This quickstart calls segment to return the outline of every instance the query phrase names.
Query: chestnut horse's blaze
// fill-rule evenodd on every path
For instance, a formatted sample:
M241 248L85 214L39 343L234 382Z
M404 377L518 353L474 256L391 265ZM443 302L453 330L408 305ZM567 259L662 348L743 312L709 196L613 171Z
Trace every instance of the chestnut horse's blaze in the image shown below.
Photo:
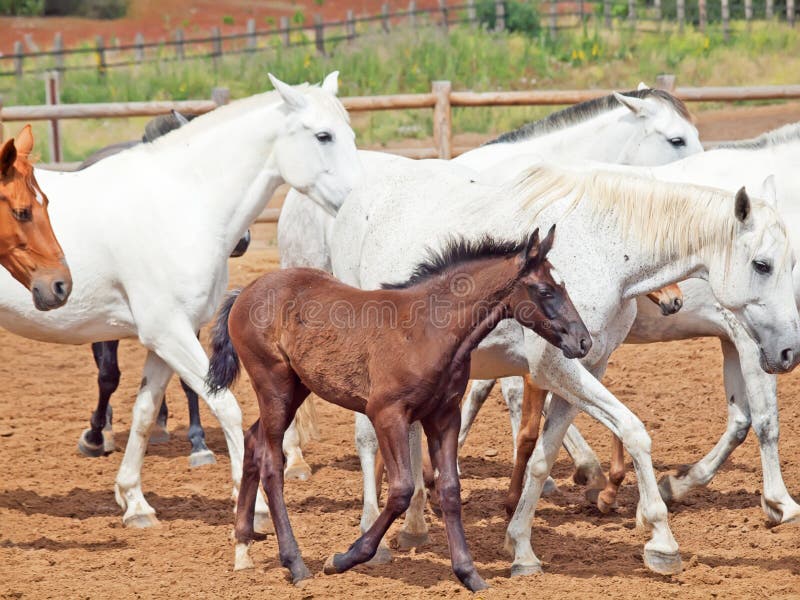
M30 125L26 125L15 139L8 140L0 149L0 262L14 278L31 291L36 309L49 310L62 306L67 300L72 288L72 279L61 248L51 227L47 209L48 200L36 181L29 158L34 142Z
M290 570L294 583L310 577L291 529L283 496L283 436L297 409L310 392L340 406L367 414L375 428L388 473L389 493L386 506L374 525L344 553L334 555L324 566L325 573L340 573L372 558L391 523L406 510L414 490L408 438L411 422L421 421L427 437L432 462L440 474L437 482L454 573L472 591L487 587L476 570L467 547L461 519L460 487L455 462L460 421L459 404L467 384L472 350L503 319L512 318L546 338L570 357L585 357L591 346L590 336L562 284L555 281L546 257L554 238L554 227L540 244L537 232L519 243L502 243L488 238L476 243L452 242L442 254L419 266L408 282L369 292L349 287L321 270L300 268L267 273L224 303L213 332L213 352L207 382L211 391L230 386L239 372L239 356L250 376L259 401L260 417L245 436L244 470L236 517L236 568L250 568L249 546L257 537L253 525L255 501L260 477L267 493L282 564Z

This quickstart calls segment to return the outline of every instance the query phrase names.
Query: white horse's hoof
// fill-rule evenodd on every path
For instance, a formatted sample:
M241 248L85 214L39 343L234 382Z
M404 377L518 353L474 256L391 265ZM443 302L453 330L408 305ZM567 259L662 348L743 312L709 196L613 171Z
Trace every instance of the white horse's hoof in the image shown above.
M306 481L312 476L311 468L305 463L300 464L287 467L284 473L284 478L293 480Z
M254 530L256 533L267 534L274 534L274 528L270 513L255 513L254 518Z
M100 457L106 455L104 444L95 444L90 441L87 436L91 431L91 429L85 429L79 438L78 447L79 452L85 456L90 457Z
M142 529L154 527L159 525L158 520L154 514L144 514L138 515L138 514L123 518L123 523L124 527Z
M418 548L426 545L430 543L429 537L427 533L415 534L410 533L401 530L396 537L398 550L407 551L413 548Z
M170 438L170 434L168 430L158 424L154 424L151 430L149 440L149 444L161 444L169 442Z
M541 495L546 497L554 494L559 492L559 488L552 477L548 476L545 481L542 488Z
M215 464L217 462L213 453L209 450L202 450L200 451L194 452L189 455L189 464L190 468L200 467L199 466Z
M679 552L664 552L645 548L643 557L645 565L649 570L662 575L673 575L682 572L682 562Z
M234 571L252 569L256 567L249 554L249 550L252 543L237 543L235 546L235 552Z
M382 542L378 547L378 548L375 554L366 564L369 565L380 565L387 564L392 562L392 554L390 550Z
M512 564L511 571L511 577L515 577L526 576L534 575L542 573L541 563L537 563L532 565Z

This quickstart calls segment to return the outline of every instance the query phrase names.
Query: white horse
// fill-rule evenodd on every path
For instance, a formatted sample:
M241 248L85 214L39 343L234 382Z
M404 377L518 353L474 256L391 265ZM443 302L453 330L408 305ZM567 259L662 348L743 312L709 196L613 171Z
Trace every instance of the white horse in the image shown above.
M646 566L659 573L674 573L681 569L678 547L668 526L666 506L660 497L650 457L650 440L642 423L599 382L610 353L622 342L635 316L635 297L692 275L708 279L718 302L730 310L757 342L767 368L775 372L792 369L800 351L800 325L791 282L793 258L782 223L772 205L750 199L743 189L736 196L711 189L662 184L648 179L600 173L588 174L562 172L549 168L536 168L515 185L497 189L410 163L390 176L372 176L352 193L336 218L331 246L335 276L366 290L407 275L429 247L438 248L452 233L469 238L489 232L513 239L528 227L559 225L553 260L593 338L593 348L582 361L570 361L548 348L539 337L507 323L472 354L472 378L520 375L530 371L538 385L557 394L552 401L547 425L529 465L525 492L509 528L508 540L516 555L511 574L531 573L541 569L530 545L530 527L536 502L563 436L578 409L583 409L619 435L635 462L640 495L638 521L654 530L644 554ZM408 509L404 533L410 536L425 536L424 491ZM365 498L362 531L371 526L378 513L372 472L364 472ZM374 433L358 425L356 433L363 459L367 448L375 452ZM772 264L772 272L764 274L754 271L753 260ZM419 465L419 449L411 459Z
M493 166L482 173L481 180L500 183L506 179L501 169L512 157L536 154L552 160L567 161L587 159L625 164L654 165L666 163L702 151L697 130L691 122L688 111L682 102L664 91L649 89L641 83L638 90L602 97L558 111L541 120L505 134L483 146L463 154L449 163L480 171L489 164ZM284 203L278 227L278 242L282 267L315 267L331 272L330 238L334 220L341 204L329 203L321 205L311 202L296 190L291 190ZM286 458L285 477L307 479L311 474L310 468L303 458L300 446L300 433L293 423L285 435L283 447ZM367 171L390 173L395 163L387 154L361 151L362 163ZM441 161L421 161L431 169ZM519 415L511 423L520 422Z
M763 475L762 507L771 523L776 524L800 520L800 505L789 494L782 476L778 448L779 433L776 376L763 372L757 347L730 315L717 307L709 284L697 278L680 283L684 296L683 307L677 315L664 319L649 302L639 301L637 315L625 343L645 343L671 341L708 336L717 337L721 340L728 423L722 438L706 456L680 475L666 475L659 484L662 497L668 502L680 500L693 488L707 485L730 455L744 440L752 423L760 447ZM717 149L660 167L645 169L614 167L623 172L645 173L659 180L707 185L733 191L743 183L751 190L763 189L763 195L776 195L778 211L786 222L795 254L800 253L800 175L796 166L800 163L800 123L780 128L751 140L729 143ZM599 460L572 426L567 434L569 441L566 445L582 472L599 472ZM462 427L462 436L466 435L475 413L485 398L483 390L473 387L464 404ZM503 379L503 391L509 403L514 405L512 417L518 413L523 384L521 378ZM796 301L800 304L800 268L793 272Z
M195 334L213 314L228 284L227 257L250 223L260 213L278 185L287 182L319 201L342 201L360 177L358 157L346 111L336 98L337 74L333 72L320 87L291 87L270 76L276 90L226 105L149 144L126 150L83 171L71 173L36 172L36 177L50 196L50 220L70 260L74 283L71 299L61 310L45 314L35 311L21 286L0 280L0 325L19 335L45 341L74 344L137 336L148 351L126 451L115 482L116 499L124 511L125 525L145 527L156 523L155 512L145 499L141 487L141 470L149 432L168 381L175 372L206 401L223 428L230 456L234 497L238 494L243 458L243 436L240 410L232 393L209 394L204 383L209 361ZM259 510L263 519L268 513L262 497Z

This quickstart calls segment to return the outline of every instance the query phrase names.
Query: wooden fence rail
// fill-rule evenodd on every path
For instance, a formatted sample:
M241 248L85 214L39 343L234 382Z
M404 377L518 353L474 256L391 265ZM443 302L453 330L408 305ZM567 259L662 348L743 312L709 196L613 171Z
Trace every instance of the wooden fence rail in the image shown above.
M434 109L433 124L434 148L386 149L389 151L415 158L450 158L470 149L453 146L451 112L454 107L466 107L564 105L582 102L612 93L612 90L540 90L483 92L453 91L450 81L433 81L431 93L345 97L341 101L350 112L407 109ZM0 141L2 141L2 125L4 121L26 121L47 120L51 121L50 138L51 157L55 157L56 164L47 165L53 168L69 168L72 164L58 163L61 155L58 121L62 119L74 119L152 116L168 113L173 110L189 114L202 114L228 102L230 96L227 88L214 88L210 100L168 101L81 104L54 104L38 106L3 106L0 101ZM657 78L656 87L667 89L681 99L688 102L727 102L800 99L800 85L733 87L675 87L675 78L671 75L662 75ZM275 222L279 213L270 208L258 218L258 222Z

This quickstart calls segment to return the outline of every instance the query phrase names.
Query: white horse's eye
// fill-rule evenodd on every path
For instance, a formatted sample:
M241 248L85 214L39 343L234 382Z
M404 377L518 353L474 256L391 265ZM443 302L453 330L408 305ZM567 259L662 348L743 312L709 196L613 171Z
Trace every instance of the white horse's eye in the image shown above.
M668 141L673 147L678 148L686 146L686 141L684 138L680 137L673 137L675 138L670 138Z
M333 135L328 132L320 132L315 135L316 139L321 143L325 144L333 141Z
M769 275L772 271L772 266L769 262L760 260L754 260L752 263L754 270L760 274Z

